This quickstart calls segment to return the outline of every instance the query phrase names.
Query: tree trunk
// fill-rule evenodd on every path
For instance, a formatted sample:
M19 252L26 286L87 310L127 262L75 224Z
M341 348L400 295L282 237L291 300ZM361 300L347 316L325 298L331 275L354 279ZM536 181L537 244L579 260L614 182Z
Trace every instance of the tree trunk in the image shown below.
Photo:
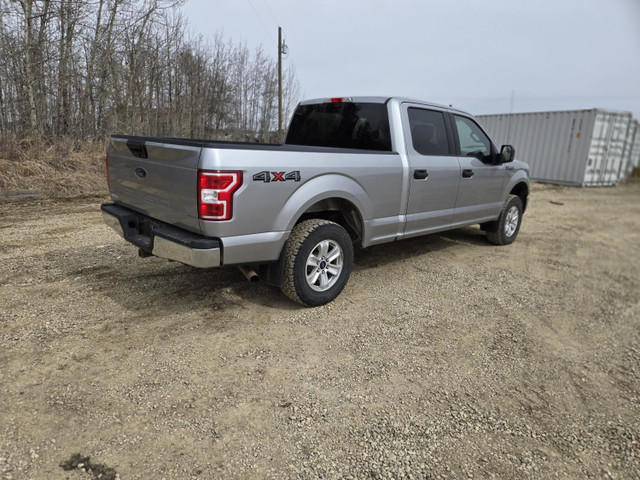
M20 0L20 4L22 8L25 17L24 32L24 69L26 80L26 88L28 107L29 129L35 133L38 129L34 91L34 75L32 59L32 22L33 0Z

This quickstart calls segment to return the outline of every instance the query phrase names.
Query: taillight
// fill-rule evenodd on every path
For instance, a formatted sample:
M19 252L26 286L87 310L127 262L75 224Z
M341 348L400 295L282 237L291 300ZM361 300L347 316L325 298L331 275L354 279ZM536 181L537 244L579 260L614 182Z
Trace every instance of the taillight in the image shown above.
M198 173L198 197L199 219L221 221L231 219L233 215L233 198L235 193L242 185L243 179L242 172L238 171L210 171L200 170Z
M108 162L108 153L105 157L105 164L106 174L107 186L110 191L109 175Z

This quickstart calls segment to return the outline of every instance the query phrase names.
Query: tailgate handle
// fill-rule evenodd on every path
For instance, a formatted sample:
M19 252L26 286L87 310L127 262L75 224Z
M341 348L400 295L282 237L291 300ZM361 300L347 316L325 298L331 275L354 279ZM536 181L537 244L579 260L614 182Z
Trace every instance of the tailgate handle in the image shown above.
M130 140L127 141L127 146L131 153L133 155L138 158L142 158L144 159L148 158L148 154L144 142L140 143Z

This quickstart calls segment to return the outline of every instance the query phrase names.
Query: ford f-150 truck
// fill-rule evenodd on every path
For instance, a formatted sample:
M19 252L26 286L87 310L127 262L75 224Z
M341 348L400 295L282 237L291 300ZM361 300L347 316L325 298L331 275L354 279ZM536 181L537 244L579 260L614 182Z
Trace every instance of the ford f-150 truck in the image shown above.
M351 273L354 247L364 247L479 223L491 243L502 245L513 243L518 233L529 194L528 165L514 159L514 147L504 144L499 151L473 116L454 108L404 98L344 97L302 101L294 113L284 145L116 135L111 136L107 149L107 181L113 202L101 205L104 221L125 239L139 248L140 257L155 256L202 268L237 265L249 279L261 278L278 287L291 299L307 306L322 305L335 299L345 287Z

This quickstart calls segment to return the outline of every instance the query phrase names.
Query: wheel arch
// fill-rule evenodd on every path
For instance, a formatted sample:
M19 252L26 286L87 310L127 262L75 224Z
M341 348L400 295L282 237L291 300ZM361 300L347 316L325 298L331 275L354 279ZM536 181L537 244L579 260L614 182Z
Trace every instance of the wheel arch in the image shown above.
M521 199L523 206L523 214L527 207L529 191L529 186L525 181L521 181L515 184L511 189L509 193L511 195L517 195Z
M361 244L364 232L364 222L361 214L358 208L350 201L344 198L338 197L331 197L319 201L308 207L306 211L301 214L295 223L294 226L308 219L316 218L332 221L343 227L349 234L355 244Z
M331 174L314 178L299 188L286 202L278 216L276 224L282 226L284 230L291 231L293 227L302 221L312 218L326 219L339 224L348 232L354 241L362 243L367 236L365 220L370 217L372 209L372 203L363 187L353 179L342 175Z

